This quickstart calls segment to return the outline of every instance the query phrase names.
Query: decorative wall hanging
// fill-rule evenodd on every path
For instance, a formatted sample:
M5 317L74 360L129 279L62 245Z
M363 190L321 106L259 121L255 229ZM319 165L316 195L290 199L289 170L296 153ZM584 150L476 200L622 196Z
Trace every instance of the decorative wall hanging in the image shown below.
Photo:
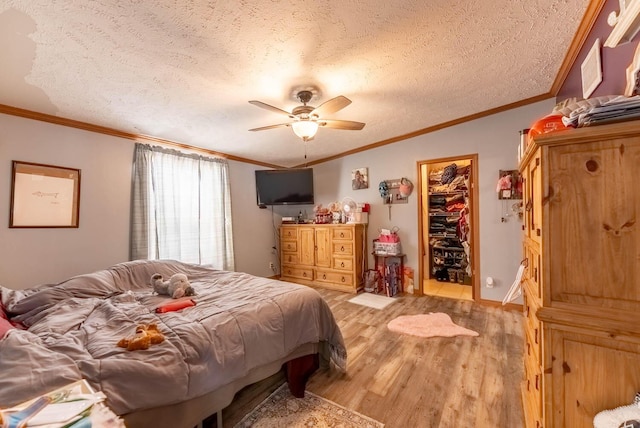
M636 48L633 59L629 65L626 70L626 85L624 95L630 97L640 94L640 43Z
M408 203L408 194L404 197L400 190L403 180L409 181L405 178L401 178L399 179L389 179L384 181L385 184L386 182L387 192L384 198L384 204L397 204L399 203L404 204Z
M368 172L368 168L360 168L352 170L352 190L366 189L369 187Z
M518 170L500 170L496 190L499 199L522 199L522 182L520 174Z
M10 215L10 228L78 228L79 222L80 170L56 166L16 161L13 160Z
M610 26L614 27L604 44L605 47L614 48L620 44L632 41L640 29L640 21L637 16L640 16L640 0L619 0L620 9L618 13L612 11L606 20Z
M582 84L583 98L586 99L592 94L603 79L602 72L601 57L600 40L598 37L581 65L581 72Z
M401 178L399 179L390 179L382 181L379 185L379 191L384 204L389 206L389 220L391 220L391 206L395 204L404 204L408 203L408 197L413 187L412 183L407 178ZM400 191L402 186L403 192Z

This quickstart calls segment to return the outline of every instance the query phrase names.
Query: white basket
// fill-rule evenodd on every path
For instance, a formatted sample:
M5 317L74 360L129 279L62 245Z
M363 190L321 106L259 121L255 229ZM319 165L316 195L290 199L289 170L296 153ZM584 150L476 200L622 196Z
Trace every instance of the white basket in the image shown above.
M401 244L400 242L394 243L385 243L374 240L374 253L381 255L398 255L402 253Z

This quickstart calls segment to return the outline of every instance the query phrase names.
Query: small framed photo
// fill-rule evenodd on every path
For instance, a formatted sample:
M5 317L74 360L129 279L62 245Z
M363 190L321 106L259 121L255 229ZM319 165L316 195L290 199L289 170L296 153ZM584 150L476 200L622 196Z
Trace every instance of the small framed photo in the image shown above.
M368 172L368 168L360 168L352 170L352 190L366 189L369 187Z
M70 168L17 161L13 161L12 168L10 215L10 228L79 228L80 169Z

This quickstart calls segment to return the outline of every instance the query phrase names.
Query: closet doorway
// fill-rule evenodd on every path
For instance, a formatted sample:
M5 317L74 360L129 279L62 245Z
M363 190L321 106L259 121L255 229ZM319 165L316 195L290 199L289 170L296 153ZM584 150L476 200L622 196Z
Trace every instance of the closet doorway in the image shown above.
M478 155L474 154L418 162L419 187L418 191L419 201L419 252L420 256L419 273L422 294L469 300L476 300L480 297L478 270L479 259L478 230L478 211L477 207L478 195L477 184Z

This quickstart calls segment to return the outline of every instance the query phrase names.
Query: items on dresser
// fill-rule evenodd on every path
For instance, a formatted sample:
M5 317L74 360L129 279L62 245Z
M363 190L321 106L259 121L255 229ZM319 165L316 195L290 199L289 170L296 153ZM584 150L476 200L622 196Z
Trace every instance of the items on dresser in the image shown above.
M280 225L281 280L311 285L352 293L356 293L363 288L363 274L366 269L366 224L328 224Z

